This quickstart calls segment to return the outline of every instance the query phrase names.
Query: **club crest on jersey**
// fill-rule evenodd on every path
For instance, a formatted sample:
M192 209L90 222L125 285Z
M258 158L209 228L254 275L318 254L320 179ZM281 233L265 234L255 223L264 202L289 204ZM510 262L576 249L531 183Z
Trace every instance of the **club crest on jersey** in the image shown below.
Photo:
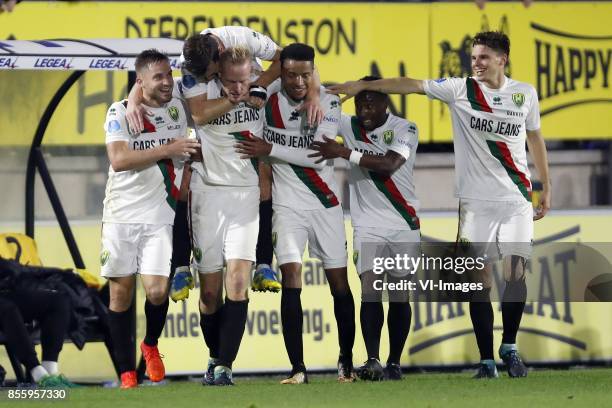
M524 103L525 99L525 97L523 93L513 93L512 95L512 99L516 106L520 108Z
M387 130L383 132L383 141L387 144L391 144L394 138L394 131L392 130Z
M173 106L168 108L168 113L170 117L173 121L177 122L179 117L179 112L177 108Z
M107 263L110 257L110 253L108 250L104 249L100 254L100 265L103 266Z

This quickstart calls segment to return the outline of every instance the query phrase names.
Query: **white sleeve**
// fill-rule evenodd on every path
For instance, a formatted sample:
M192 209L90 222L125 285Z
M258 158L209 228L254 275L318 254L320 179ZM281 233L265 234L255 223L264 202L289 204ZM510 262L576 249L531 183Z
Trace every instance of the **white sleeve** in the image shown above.
M418 143L418 130L415 124L409 122L397 127L394 131L396 133L393 137L389 149L401 155L407 160L411 155L415 154Z
M126 112L125 108L121 102L114 102L108 110L104 127L106 134L106 138L105 143L107 144L118 141L124 141L129 142L132 136L130 136L126 119Z
M424 90L427 96L432 99L437 99L447 103L451 103L455 101L460 89L461 83L465 82L465 79L457 78L441 78L434 80L424 80L423 83Z
M195 97L206 93L206 83L202 83L197 81L195 77L188 71L182 68L181 87L181 91L183 98L187 99Z
M532 131L540 129L540 117L539 102L537 92L535 88L531 87L531 91L529 97L530 101L529 110L525 122L526 130Z
M338 128L338 135L343 139L343 145L347 147L352 149L353 144L354 145L353 141L354 137L352 133L351 120L351 116L341 112L340 122Z
M182 83L182 77L173 77L173 87L172 94L173 98L177 98L183 100L185 99L183 94Z
M319 141L324 141L323 136L333 139L338 135L338 130L341 114L341 106L338 96L324 93L324 89L321 89L321 95L327 95L321 102L323 106L324 116L321 122L318 126L315 135L314 140Z
M268 98L272 95L281 91L281 80L282 79L278 78L270 84L267 88L267 92Z
M279 48L277 44L269 37L265 35L244 26L244 39L249 50L250 50L254 57L269 61L272 60L276 52Z

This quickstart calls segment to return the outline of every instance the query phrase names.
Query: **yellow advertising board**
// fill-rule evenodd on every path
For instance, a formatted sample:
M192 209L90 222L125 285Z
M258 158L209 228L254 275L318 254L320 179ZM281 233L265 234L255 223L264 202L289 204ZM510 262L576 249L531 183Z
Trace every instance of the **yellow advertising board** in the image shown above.
M183 39L206 28L227 25L244 25L268 35L281 46L297 41L308 43L316 49L316 63L325 84L339 82L372 74L387 76L412 75L424 78L428 73L428 34L428 8L415 5L375 4L234 3L170 2L128 2L30 3L24 2L11 14L0 14L0 38L28 39L173 37ZM104 133L102 127L107 108L113 101L126 97L126 73L87 72L66 96L52 120L44 144L104 144ZM67 73L58 72L21 72L0 70L0 100L13 102L0 111L0 145L29 145L42 111ZM394 111L418 123L422 134L429 135L429 103L424 97L397 97L392 98ZM347 104L345 111L354 112L352 102ZM408 15L411 24L405 24Z
M544 136L549 139L595 139L612 137L612 89L610 85L610 71L612 60L612 30L609 23L612 7L610 2L534 3L527 9L520 2L508 3L498 3L492 2L482 12L470 3L453 4L441 3L432 3L431 40L431 64L434 78L451 76L464 77L470 74L471 35L483 30L501 30L509 36L511 44L510 63L507 67L507 74L518 80L532 84L540 96L541 126ZM444 103L435 100L432 111L432 141L451 141L450 115Z
M528 362L580 362L612 360L612 323L608 317L612 311L612 303L589 303L569 302L562 293L546 293L538 296L539 301L527 303L518 338L522 354ZM469 364L479 359L471 327L468 304L462 303L437 303L413 302L412 327L401 363L407 365L442 365ZM303 271L304 287L303 291L305 364L310 368L331 369L335 366L338 350L337 334L332 301L320 262L305 256ZM236 371L255 372L287 370L289 365L284 348L280 323L280 295L271 293L251 293L245 334L235 367ZM201 334L197 304L198 292L196 288L186 303L171 303L165 328L160 343L168 374L195 373L205 370L208 353ZM571 212L556 212L536 223L536 242L550 239L565 242L609 242L609 236L600 228L612 221L612 211ZM113 372L103 344L86 344L84 351L78 351L71 345L66 345L60 357L61 368L69 377L112 378ZM48 265L71 267L70 258L58 227L41 225L36 228L41 259ZM99 274L100 225L95 224L79 224L73 228L86 264L92 272ZM456 216L447 213L443 215L423 214L421 221L423 236L452 241L456 233ZM355 364L365 360L366 355L357 317L357 333L354 351ZM349 262L349 275L359 317L359 281L353 265ZM144 336L143 292L139 291L138 339ZM538 262L546 262L552 270L559 267L558 254L548 253L537 258ZM495 306L495 345L501 342L501 314ZM381 343L381 357L385 359L388 348L386 328ZM352 252L351 226L347 219L348 252ZM1 226L0 231L16 230L15 226ZM0 364L7 366L7 358L1 357ZM530 287L535 292L541 289Z
M368 73L388 77L404 75L416 78L436 78L444 76L467 76L470 72L470 37L482 29L502 29L511 39L511 60L508 69L513 78L533 84L541 97L542 130L548 139L592 139L612 137L612 117L607 113L611 107L610 69L612 58L612 36L607 19L612 12L610 2L576 3L535 3L528 8L519 3L491 3L482 11L470 3L439 3L417 4L378 3L338 4L269 3L131 2L29 3L25 2L13 13L0 14L0 38L26 39L172 37L182 39L205 28L226 25L245 25L271 36L280 46L299 40L312 45L317 51L316 63L325 84L360 78ZM126 74L122 72L87 72L68 94L53 118L45 140L45 144L104 144L104 136L101 128L106 108L114 101L126 96ZM0 145L29 144L42 111L67 73L55 72L23 72L0 70L0 99L12 102L0 110ZM392 111L415 122L419 126L421 143L451 141L450 115L444 105L416 96L392 96ZM345 108L345 112L354 113L353 105L350 101Z

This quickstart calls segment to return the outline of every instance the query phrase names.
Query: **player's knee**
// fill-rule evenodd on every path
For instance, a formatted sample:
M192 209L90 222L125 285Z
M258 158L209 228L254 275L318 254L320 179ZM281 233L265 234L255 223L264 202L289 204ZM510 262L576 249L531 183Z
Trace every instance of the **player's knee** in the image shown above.
M247 295L248 291L246 283L244 286L239 286L227 287L226 294L226 295L229 300L236 301L243 301L248 299Z
M121 290L111 290L110 292L109 307L112 311L117 312L123 312L128 310L131 304L132 300L132 295L129 291Z
M507 282L519 282L525 280L525 274L527 259L521 256L516 255L512 255L504 258L504 280Z
M377 289L377 285L375 281L380 278L371 271L367 271L360 274L361 288L361 302L378 302L382 301L382 291Z
M154 286L146 290L146 296L148 301L154 305L159 305L165 302L167 296L167 292L165 287L161 286Z
M218 291L211 288L212 289L203 289L200 294L200 299L203 304L208 308L216 308L216 307L220 301L220 297Z
M282 288L301 288L301 275L300 270L290 270L282 269Z

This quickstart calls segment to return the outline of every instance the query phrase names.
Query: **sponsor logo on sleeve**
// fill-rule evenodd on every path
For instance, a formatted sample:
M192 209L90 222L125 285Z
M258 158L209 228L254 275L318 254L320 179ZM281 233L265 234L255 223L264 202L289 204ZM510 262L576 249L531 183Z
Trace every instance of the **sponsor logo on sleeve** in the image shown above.
M121 127L119 121L115 120L111 120L108 125L108 132L115 132L119 131Z
M197 82L195 78L191 75L187 74L183 76L182 80L182 84L183 84L185 88L189 89L195 86Z

